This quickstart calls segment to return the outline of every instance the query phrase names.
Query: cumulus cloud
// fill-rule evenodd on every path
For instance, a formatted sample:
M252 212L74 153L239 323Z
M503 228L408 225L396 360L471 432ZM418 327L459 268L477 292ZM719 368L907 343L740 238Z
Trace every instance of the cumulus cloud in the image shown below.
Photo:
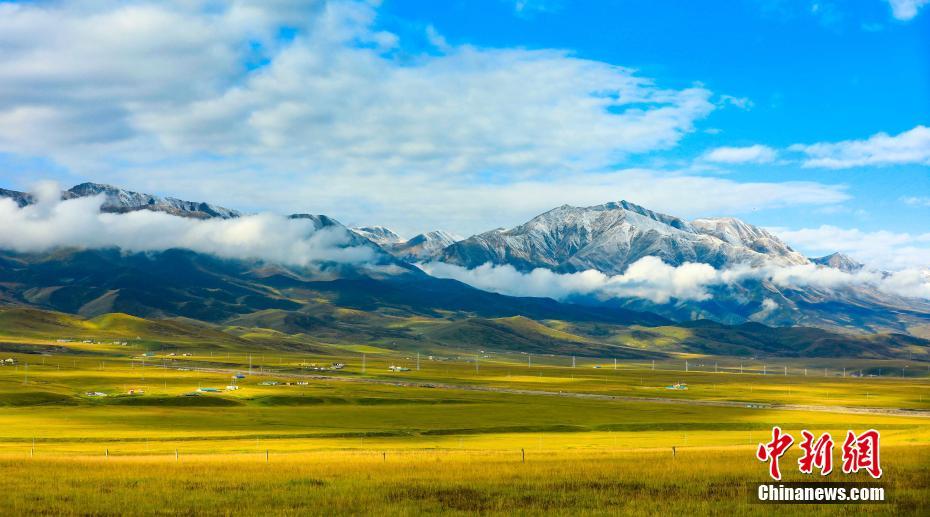
M703 159L710 162L730 164L753 163L757 164L764 163L769 163L775 160L777 154L775 150L767 146L757 144L757 145L742 147L718 147L704 154Z
M679 89L662 88L630 69L576 57L563 50L498 49L443 45L436 53L417 54L393 34L376 29L377 8L368 2L235 1L228 4L180 0L171 2L74 1L49 4L0 3L0 150L48 155L73 166L91 168L90 148L124 164L200 156L231 156L260 165L308 174L386 170L401 174L415 169L437 175L467 172L514 174L604 166L625 155L672 147L715 107L709 91L699 86ZM281 29L293 31L293 38L281 38Z
M385 225L400 233L413 235L436 228L446 228L467 236L500 226L514 226L559 205L589 206L625 199L659 211L689 218L727 213L734 214L796 206L830 206L850 199L846 186L806 181L768 182L740 182L729 178L645 169L627 169L597 173L578 173L568 177L516 179L510 182L490 183L476 181L468 176L438 176L427 173L396 174L376 171L365 174L322 175L312 183L295 182L291 175L266 173L259 182L251 180L247 172L213 163L196 168L162 168L163 174L121 185L137 191L160 192L166 183L171 185L170 195L190 199L207 199L218 204L252 211L274 205L276 211L326 213L351 226ZM98 176L99 180L117 184L120 177ZM713 192L714 196L695 196L694 192Z
M561 300L577 295L592 295L603 299L618 298L641 298L661 305L674 301L702 301L713 297L709 289L715 286L733 286L748 280L758 280L770 282L780 288L802 288L835 289L868 285L889 294L930 299L930 272L914 269L885 274L872 271L848 273L835 269L808 264L787 266L770 265L760 266L738 265L724 269L716 269L707 264L686 263L676 267L665 263L657 257L644 257L629 266L623 274L611 276L594 270L564 274L541 268L522 273L509 265L495 265L488 263L472 269L444 263L426 263L419 266L433 276L455 279L481 289L516 296L543 296ZM775 300L765 299L761 310L770 312L778 308Z
M714 95L704 86L667 87L629 68L578 57L560 49L484 48L447 42L435 29L427 29L428 51L410 47L403 39L379 29L377 3L347 1L243 0L221 3L205 0L148 1L76 0L50 3L0 3L0 151L29 163L51 164L63 179L103 181L132 189L202 199L249 210L312 211L336 215L348 223L387 224L411 235L440 226L471 234L499 224L515 224L560 204L590 205L623 198L685 216L803 205L827 205L848 199L844 186L805 182L741 182L683 174L678 171L621 169L627 156L674 147L714 110L724 105L747 106L746 100ZM693 191L714 191L715 196L694 196Z
M371 247L354 245L344 227L326 227L316 229L312 221L304 219L293 219L266 213L225 220L221 219L200 220L141 210L124 214L100 213L100 207L104 200L103 196L90 197L61 201L59 188L54 184L44 184L36 189L36 204L20 208L10 199L0 197L0 248L23 252L40 252L62 247L91 248L117 247L130 252L162 251L173 248L182 248L226 258L262 260L292 266L305 267L324 262L351 264L375 263L377 252Z
M915 164L920 165L930 165L930 128L919 124L914 128L895 135L884 133L878 133L864 140L850 140L833 143L798 144L791 146L790 150L802 153L807 156L803 161L803 167L812 167L840 169L863 166L881 166Z
M878 231L869 232L854 228L842 228L830 225L823 225L818 227L794 230L779 228L771 228L770 230L796 249L802 249L814 254L827 254L838 251L849 255L855 259L876 268L896 270L930 267L930 233L915 234L904 232Z
M912 19L917 15L919 10L930 2L930 0L886 0L889 4L892 10L893 17L899 20L906 21Z
M540 267L529 272L521 272L509 265L493 265L488 263L473 269L467 269L460 266L438 262L423 263L420 267L433 276L455 279L481 289L516 296L540 296L561 299L574 295L594 294L605 298L630 297L647 299L656 303L666 303L672 298L680 300L704 300L710 297L705 287L719 282L718 273L713 267L706 264L689 263L676 267L667 264L657 257L644 257L628 267L624 274L610 276L595 270L562 274Z

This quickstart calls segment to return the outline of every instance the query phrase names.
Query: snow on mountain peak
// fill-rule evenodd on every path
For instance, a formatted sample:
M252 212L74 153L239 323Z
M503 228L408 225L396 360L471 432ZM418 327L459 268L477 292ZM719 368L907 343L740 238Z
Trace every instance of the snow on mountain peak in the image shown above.
M538 267L570 272L594 269L609 274L620 274L631 264L646 256L655 256L672 265L680 265L686 262L700 262L719 267L740 263L759 264L766 262L789 264L807 264L807 259L764 230L735 219L704 219L691 223L677 217L655 212L626 200L588 207L561 206L535 217L526 223L505 231L493 231L477 235L451 245L443 253L441 260L471 268L489 262L496 264L509 264L521 270L530 270Z
M178 216L205 219L216 217L226 219L239 217L241 214L237 211L202 202L193 202L170 197L163 197L121 189L111 185L86 182L77 185L63 192L61 196L63 200L102 195L104 199L100 211L114 213L121 213L144 210L163 212ZM35 202L34 195L1 189L0 197L11 197L21 206L26 206Z
M366 227L355 227L351 229L355 233L381 246L399 243L403 241L395 232L383 226L368 226Z
M836 252L829 255L811 259L812 262L818 265L832 268L849 273L856 273L864 268L863 264L842 253Z

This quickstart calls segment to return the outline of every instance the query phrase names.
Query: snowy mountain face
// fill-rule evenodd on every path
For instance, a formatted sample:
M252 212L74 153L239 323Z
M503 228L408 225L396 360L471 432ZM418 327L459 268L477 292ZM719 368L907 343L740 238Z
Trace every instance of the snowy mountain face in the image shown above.
M149 194L140 193L117 188L109 185L92 183L82 183L62 192L62 200L100 195L104 195L104 200L100 211L112 213L123 213L141 210L147 210L166 213L177 216L204 219L217 217L225 219L238 217L242 214L236 211L202 202L186 201L169 197L165 198ZM35 198L30 194L26 193L0 189L0 197L12 198L20 207L29 205L35 202Z
M698 232L715 237L736 247L743 247L764 255L774 258L776 262L783 262L789 264L803 264L808 260L792 249L777 237L762 228L750 225L738 219L732 218L703 218L692 221L692 225Z
M703 219L691 223L675 217L654 212L629 202L620 202L582 208L565 205L540 215L524 224L509 230L496 230L477 235L451 245L442 253L441 260L470 268L489 262L496 264L508 264L525 271L541 267L563 272L572 272L594 269L612 275L621 274L629 265L646 256L655 256L672 265L680 265L687 262L703 262L718 268L736 264L760 265L765 262L787 265L808 263L807 259L764 230L733 219Z
M836 269L849 273L853 273L861 271L865 266L846 255L841 253L834 253L826 256L811 259L811 262L815 263L815 264Z
M654 212L629 202L619 202L583 208L563 206L542 214L515 228L489 231L452 244L441 253L440 260L472 269L488 262L499 265L508 264L522 271L544 268L560 272L575 272L593 269L609 275L623 274L629 265L647 256L655 256L674 266L688 262L705 263L719 269L738 265L767 266L819 265L849 272L861 270L862 265L841 254L810 260L767 231L733 218L706 218L688 222L678 218ZM628 309L654 312L676 320L710 319L730 324L755 321L778 326L805 325L852 331L905 331L930 326L930 302L886 294L862 283L834 288L780 287L767 280L748 279L742 282L711 288L711 299L700 301L673 300L662 305L640 298L602 300L590 298L574 300L586 303L603 303Z
M120 189L109 185L90 183L81 183L64 192L63 197L68 198L93 196L102 194L106 197L100 210L107 212L120 213L142 210L148 210L167 213L173 215L203 219L216 217L226 219L238 217L242 215L237 211L201 202L186 201L170 197L162 197Z
M356 227L351 229L352 232L376 244L392 255L407 262L421 262L435 259L442 253L445 248L461 239L456 235L440 230L419 234L406 241L401 238L393 231L383 226L371 226L369 227Z
M359 227L351 228L352 232L363 237L376 244L383 247L385 246L402 242L402 240L398 235L388 228L381 226L370 226L368 227Z
M408 262L420 262L433 260L440 256L444 249L461 239L457 236L441 230L437 230L418 235L404 242L396 243L386 248L391 253L395 256Z

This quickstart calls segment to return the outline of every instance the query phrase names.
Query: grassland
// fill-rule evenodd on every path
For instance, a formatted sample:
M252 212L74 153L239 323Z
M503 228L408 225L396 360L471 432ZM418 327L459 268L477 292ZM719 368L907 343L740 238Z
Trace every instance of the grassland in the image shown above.
M13 358L15 365L0 367L0 489L5 495L5 511L12 514L369 514L402 515L433 512L507 514L768 514L774 507L750 504L748 484L765 480L765 466L753 458L754 447L777 425L797 436L802 428L841 436L848 429L882 431L883 463L892 504L865 506L778 507L779 513L831 514L865 511L881 514L926 514L930 500L930 383L926 362L904 360L760 359L682 354L657 360L595 358L436 348L404 352L362 342L332 343L260 329L237 328L225 333L184 321L152 322L115 315L86 320L50 315L48 321L0 320L0 359ZM785 456L789 481L802 479L791 467L796 450ZM188 397L202 387L222 390ZM688 390L668 390L675 383L687 383ZM409 371L389 372L390 365L408 367ZM322 370L334 363L345 363L345 368ZM834 474L831 480L857 479Z

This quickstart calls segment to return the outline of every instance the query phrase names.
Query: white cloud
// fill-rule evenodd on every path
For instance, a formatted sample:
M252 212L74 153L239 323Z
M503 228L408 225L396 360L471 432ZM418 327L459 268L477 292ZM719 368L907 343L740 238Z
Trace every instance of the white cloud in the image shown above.
M174 2L66 2L54 5L0 4L0 151L47 155L75 169L98 170L111 163L145 166L165 159L175 162L197 156L230 157L254 169L286 170L301 176L379 171L441 175L469 172L502 176L560 172L601 167L627 155L672 147L714 108L709 91L699 86L681 89L663 88L629 69L579 58L561 50L490 49L445 44L438 54L416 54L404 49L395 35L374 29L376 8L360 1L315 2L303 10L300 2L235 2L223 9L212 2L180 1ZM276 32L287 25L298 28L293 40L281 40Z
M755 103L751 99L747 97L739 97L725 94L720 96L720 103L724 105L731 105L737 108L745 110L750 110L754 107Z
M757 145L742 147L718 147L704 154L703 159L710 162L730 164L752 163L757 164L773 162L776 158L777 154L775 150L767 146L757 144Z
M774 300L769 298L765 298L762 302L760 310L750 316L749 319L759 321L763 321L773 312L779 308L779 304Z
M901 197L901 202L911 206L930 207L930 197L926 196L907 196L902 198Z
M561 7L561 0L505 0L513 4L515 13L525 15L534 12L553 12L559 10Z
M295 182L292 175L265 173L260 180L252 177L251 173L212 162L193 169L170 167L145 170L158 173L147 177L137 177L130 183L122 183L123 174L96 178L140 191L160 192L166 184L171 185L170 195L187 199L208 200L216 204L249 210L259 207L274 206L276 211L325 213L349 225L385 225L403 234L414 235L429 229L442 228L469 235L500 226L515 226L543 212L564 204L587 206L625 199L659 211L683 217L691 217L746 213L756 210L798 206L827 206L849 200L845 186L808 182L738 182L731 179L642 169L630 169L600 173L579 173L569 176L530 178L498 183L481 182L469 175L438 176L427 173L394 174L389 172L352 173L318 176L311 182ZM695 196L694 192L714 192L713 196Z
M452 278L482 289L515 296L541 296L564 299L577 295L593 295L603 299L618 298L639 298L662 304L672 301L703 301L711 298L710 288L716 286L733 286L748 280L768 281L781 288L803 288L838 289L847 287L870 286L883 292L903 296L930 299L930 274L927 270L911 269L885 275L869 271L847 273L836 269L816 266L812 264L785 266L770 265L755 267L744 265L718 270L707 264L687 263L677 267L666 264L659 258L649 256L631 264L622 275L609 276L594 270L563 274L540 268L527 272L521 272L509 265L493 265L489 263L473 269L442 263L428 263L419 265L429 274L442 278ZM771 312L777 308L776 301L765 299L761 312Z
M914 164L921 165L930 165L930 128L920 125L894 136L885 133L878 133L864 140L850 140L833 143L798 144L791 146L790 150L800 152L806 155L803 166L837 169L866 166L880 166Z
M623 297L643 298L658 303L666 303L673 298L680 300L704 300L710 297L705 287L719 282L719 276L712 266L705 264L685 264L679 267L669 266L658 257L645 257L630 265L623 275L609 276L595 270L574 273L562 274L543 268L538 268L526 273L516 270L513 266L485 264L473 269L467 269L460 266L438 262L433 262L419 265L429 274L442 278L452 278L481 289L516 296L538 296L563 299L573 295L595 294L604 298Z
M868 232L857 229L850 229L827 225L818 227L793 230L775 228L769 229L794 248L803 250L811 254L827 254L840 251L870 266L883 269L900 270L911 268L925 268L930 266L930 233L914 234L900 232L880 231Z
M912 19L917 15L919 10L930 2L930 0L886 0L891 7L893 17L899 20L906 21Z
M243 209L327 213L348 223L386 224L410 234L441 227L468 234L502 224L515 224L562 203L589 205L625 198L679 215L709 215L797 205L829 205L849 199L844 186L804 182L739 182L657 170L610 170L632 154L672 148L716 107L706 87L665 88L625 67L579 58L563 50L492 49L449 44L434 29L426 34L434 47L426 54L408 50L396 36L376 29L377 8L365 2L238 1L227 4L195 0L167 2L89 0L43 4L0 4L0 152L38 158L66 171L59 178L108 182L136 190L207 200ZM294 28L294 38L278 36L282 26ZM720 101L748 106L746 100L723 96ZM693 196L694 191L713 191L715 196Z
M40 252L62 247L93 248L117 247L130 252L162 251L173 248L183 248L227 258L254 259L294 266L309 267L322 262L361 264L374 263L377 258L373 248L353 245L347 232L338 226L315 229L312 220L292 219L267 213L226 220L218 219L197 220L148 211L141 211L124 214L100 213L101 196L61 201L59 188L54 184L43 184L37 190L38 203L22 208L9 199L0 198L0 248L24 252Z

